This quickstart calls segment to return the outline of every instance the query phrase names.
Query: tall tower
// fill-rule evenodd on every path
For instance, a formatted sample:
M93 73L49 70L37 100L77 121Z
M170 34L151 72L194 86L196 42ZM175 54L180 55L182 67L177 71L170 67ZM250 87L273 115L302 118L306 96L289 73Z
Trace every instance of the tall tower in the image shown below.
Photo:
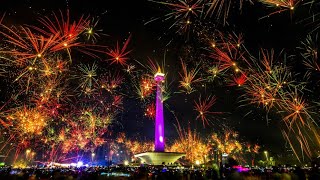
M156 82L157 89L156 96L156 110L155 129L155 143L154 141L155 147L155 152L164 152L165 145L164 142L164 117L163 110L162 91L162 82L164 81L165 77L164 78L165 75L159 71L154 75L154 79Z
M155 147L155 151L153 152L144 152L137 154L133 155L136 157L140 158L142 163L145 163L155 165L173 164L181 157L186 155L185 153L171 152L164 152L165 147L164 136L164 118L163 109L162 88L162 82L163 84L165 78L165 74L161 73L160 68L159 71L154 75L154 79L156 82L157 87L156 98L156 109L155 130L155 143L154 141Z

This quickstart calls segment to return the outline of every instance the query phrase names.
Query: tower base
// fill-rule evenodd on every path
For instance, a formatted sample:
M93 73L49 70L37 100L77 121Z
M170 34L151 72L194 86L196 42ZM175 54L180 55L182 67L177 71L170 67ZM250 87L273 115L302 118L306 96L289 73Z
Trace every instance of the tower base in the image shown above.
M140 158L143 163L145 163L153 165L172 165L180 158L186 155L185 153L169 152L144 152L146 153L142 153L134 155L136 157Z

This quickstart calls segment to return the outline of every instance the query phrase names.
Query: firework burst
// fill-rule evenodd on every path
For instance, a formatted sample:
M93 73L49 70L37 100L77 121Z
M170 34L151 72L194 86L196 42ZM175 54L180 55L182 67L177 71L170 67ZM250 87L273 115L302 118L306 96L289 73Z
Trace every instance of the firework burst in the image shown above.
M165 21L172 20L173 22L169 28L169 29L174 28L176 28L178 33L188 33L193 22L194 20L195 22L197 18L199 18L202 12L204 4L203 4L202 0L176 0L178 1L170 2L166 2L150 1L152 2L159 3L159 4L167 6L170 11L170 12L164 15L164 17ZM150 21L149 20L146 24L151 22L154 21L160 18L157 18Z
M235 157L240 154L241 154L243 149L244 149L242 144L239 142L238 137L238 133L233 131L229 129L225 129L224 132L225 133L221 135L215 134L212 135L210 141L214 144L213 146L217 148L217 150L221 152L221 154L225 153L229 154L229 156Z
M234 76L233 78L233 82L230 83L229 86L239 86L239 87L243 85L244 85L247 80L247 77L245 73L241 73L241 75L237 77L238 76Z
M318 34L314 34L316 35L308 35L305 41L302 41L301 44L302 47L299 47L301 53L300 53L303 58L303 64L309 69L313 71L320 71L319 53L320 50L318 46L319 46L319 42L320 42L318 38Z
M79 38L80 34L84 32L89 26L90 21L89 20L89 16L87 17L81 16L79 20L71 22L70 18L70 14L68 10L65 16L60 10L60 15L53 12L53 18L47 17L47 16L40 18L39 17L39 21L47 30L47 31L37 27L32 26L34 28L40 32L49 36L52 34L59 34L59 35L63 41L70 42L67 44L70 44L74 42Z
M207 125L209 125L209 120L207 116L211 114L221 114L221 112L211 112L210 109L216 102L216 97L214 96L212 97L208 97L204 100L201 100L201 97L200 97L198 102L195 101L195 110L198 111L199 114L198 115L196 118L197 119L201 119L204 128Z
M215 18L218 22L222 19L224 26L227 22L230 10L235 3L238 3L239 5L239 10L242 10L243 0L206 0L204 1L208 7L205 14L210 17L215 16ZM252 1L250 0L249 1L252 3Z
M145 116L153 120L155 119L156 112L156 108L154 104L149 104L146 108L145 112Z
M171 147L169 148L169 152L179 152L186 153L186 159L190 161L193 165L197 160L201 163L203 163L208 155L211 149L209 145L202 141L197 133L192 131L189 127L187 131L183 130L180 126L179 123L177 129L179 135L179 139L175 141Z
M181 62L183 73L179 73L182 80L180 82L180 87L184 88L183 89L182 91L188 94L190 94L195 91L193 84L195 84L201 81L201 78L196 78L197 74L199 70L199 68L193 69L190 71L188 71L187 66L181 59Z
M276 11L269 14L268 15L261 18L260 19L271 16L272 15L284 12L285 11L290 11L290 13L292 13L300 2L302 0L258 0L261 2L273 8L274 8L278 9Z
M116 63L118 63L124 66L125 64L126 66L126 61L130 58L126 57L131 51L131 50L128 51L126 50L129 44L131 37L130 35L125 42L122 48L120 48L118 41L115 49L108 49L108 52L105 53L111 57L111 64Z
M81 71L80 81L81 81L80 85L79 85L85 94L91 94L92 90L93 92L93 87L95 83L97 83L96 77L97 75L97 71L96 73L98 66L95 64L94 63L91 67L89 66L83 65L79 66L79 70Z
M8 124L14 125L17 131L21 133L20 135L24 134L33 136L34 135L41 135L43 130L47 124L48 119L47 115L43 112L41 112L34 108L29 108L25 106L23 108L19 109L11 114L7 116Z

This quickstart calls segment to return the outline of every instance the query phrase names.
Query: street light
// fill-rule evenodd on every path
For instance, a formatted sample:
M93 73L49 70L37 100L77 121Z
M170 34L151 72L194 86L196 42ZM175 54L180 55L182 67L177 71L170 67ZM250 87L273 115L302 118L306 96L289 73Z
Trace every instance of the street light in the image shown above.
M29 150L28 148L26 151L26 159L28 159L29 155L31 152L30 148Z
M95 155L95 153L92 153L91 156L92 160L91 158L91 164L93 164L93 160Z
M200 165L200 161L198 160L197 159L195 163L197 164L195 165Z
M268 151L264 151L264 153L266 157L266 163L268 166Z
M125 160L124 163L125 166L128 166L129 165L129 161L127 160Z
M34 158L35 154L35 152L32 152L31 155L32 158Z
M266 159L268 162L268 151L264 151L265 157L266 155Z

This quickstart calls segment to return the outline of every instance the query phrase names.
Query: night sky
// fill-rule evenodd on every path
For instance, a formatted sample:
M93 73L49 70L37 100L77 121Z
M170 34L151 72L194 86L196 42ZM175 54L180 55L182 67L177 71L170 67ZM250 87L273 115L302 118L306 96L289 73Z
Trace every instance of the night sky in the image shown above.
M92 0L88 1L80 0L56 0L52 1L16 0L2 0L0 12L5 13L4 24L36 24L38 16L47 16L54 12L70 10L71 17L78 17L83 14L100 20L97 29L103 29L104 36L100 37L98 41L108 45L113 45L118 41L120 42L132 35L129 47L132 51L128 61L146 63L148 58L155 59L160 63L165 59L166 63L167 81L171 83L172 96L166 103L165 118L166 134L168 141L172 141L178 136L175 127L177 117L184 128L190 127L205 137L214 131L221 131L223 127L227 126L239 132L240 139L261 145L263 149L268 149L275 153L283 151L288 146L283 139L280 129L281 118L275 112L268 115L269 121L266 120L266 111L256 104L243 106L240 102L242 91L236 88L223 85L223 81L219 84L208 83L198 87L196 92L189 95L179 92L179 86L181 67L180 59L184 57L190 66L195 65L198 60L197 54L202 54L204 47L195 40L196 31L190 30L189 36L179 34L173 29L168 29L172 23L171 19L166 21L163 17L169 11L166 6L145 0L133 0L111 1ZM204 26L229 32L242 33L244 37L244 44L248 50L257 56L260 48L274 48L276 52L286 51L290 54L297 52L296 48L309 32L314 29L315 24L305 25L309 22L297 23L310 15L308 6L303 6L293 13L285 12L261 19L258 19L274 11L259 2L252 4L245 0L241 14L235 6L231 7L228 22L225 26L221 25L209 26L215 22L211 19L204 21ZM117 121L111 129L115 132L125 132L127 136L143 140L153 140L153 121L144 116L144 110L141 106L141 102L136 98L124 98L124 110L117 117ZM218 112L224 113L210 117L213 125L204 128L199 120L196 120L197 113L194 109L193 105L200 95L204 97L209 95L217 97L217 102L211 109ZM189 47L194 54L185 54L185 49ZM288 58L290 64L295 65L296 60ZM319 85L315 84L310 91L314 91ZM145 24L153 18L160 19ZM3 89L0 96L5 99ZM313 9L319 9L319 5L315 5ZM302 72L301 67L293 67ZM125 92L133 96L134 92ZM109 70L113 71L112 67L108 66ZM131 83L127 79L125 83Z

